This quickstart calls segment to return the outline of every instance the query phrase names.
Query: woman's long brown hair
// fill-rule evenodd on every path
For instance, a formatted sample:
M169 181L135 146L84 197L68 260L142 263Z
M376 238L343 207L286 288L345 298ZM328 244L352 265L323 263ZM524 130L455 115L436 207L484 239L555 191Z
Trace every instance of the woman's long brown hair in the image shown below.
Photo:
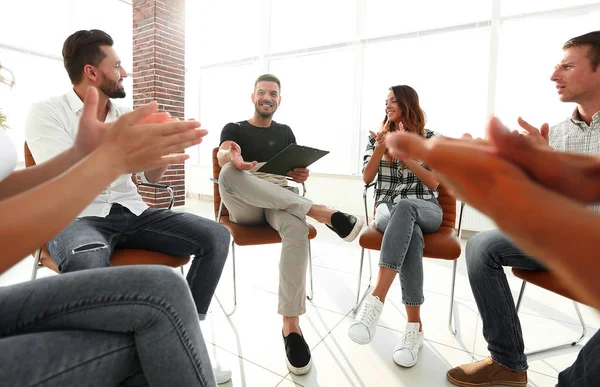
M406 131L417 133L423 137L426 120L425 112L421 108L419 102L419 97L416 91L411 87L407 85L398 85L390 87L391 92L392 91L401 110L401 121L403 124ZM397 130L394 123L390 123L390 132ZM382 128L387 120L387 114L382 123Z

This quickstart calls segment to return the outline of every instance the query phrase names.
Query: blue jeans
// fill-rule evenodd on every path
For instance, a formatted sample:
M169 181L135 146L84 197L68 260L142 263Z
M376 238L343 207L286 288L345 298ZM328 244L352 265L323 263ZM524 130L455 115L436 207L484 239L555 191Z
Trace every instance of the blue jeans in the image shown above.
M493 230L477 234L469 239L466 248L466 260L470 284L482 319L483 331L492 359L503 366L514 371L523 371L528 368L521 328L514 301L503 268L507 266L532 270L546 270L542 264L516 247L510 239L497 230ZM600 336L597 332L581 350L575 363L559 374L559 386L596 386L600 377Z
M432 233L438 230L442 222L443 212L436 199L402 199L396 204L388 202L382 202L377 205L375 217L376 227L384 233L381 249L379 266L393 269L399 273L402 291L402 301L405 305L414 306L420 305L424 302L423 289L423 252L424 244L423 233Z
M169 268L155 264L91 270L40 279L0 289L0 386L72 386L101 387L142 385L159 386L216 386L209 359L189 288L181 276Z
M62 273L110 266L110 257L115 249L141 249L179 256L195 255L187 277L200 319L204 318L221 275L228 254L230 235L226 229L215 222L192 214L176 212L170 210L149 208L137 217L126 208L114 203L108 217L84 217L76 219L64 230L48 243L48 250Z

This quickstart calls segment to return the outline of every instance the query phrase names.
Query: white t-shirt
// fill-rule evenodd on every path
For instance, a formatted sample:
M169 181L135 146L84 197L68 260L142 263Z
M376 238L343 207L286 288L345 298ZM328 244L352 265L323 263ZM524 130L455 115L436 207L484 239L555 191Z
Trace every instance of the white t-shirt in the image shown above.
M26 140L35 162L39 164L55 157L72 146L78 131L79 122L83 109L83 103L73 89L66 94L33 104L25 125ZM109 214L112 204L117 203L127 208L133 213L138 216L148 208L139 194L130 174L121 176L111 184L98 196L94 200L78 217L90 216L105 217ZM105 122L112 122L129 110L111 103Z
M4 130L0 129L0 181L4 180L5 178L13 172L16 165L17 159L17 155L16 150L12 142Z

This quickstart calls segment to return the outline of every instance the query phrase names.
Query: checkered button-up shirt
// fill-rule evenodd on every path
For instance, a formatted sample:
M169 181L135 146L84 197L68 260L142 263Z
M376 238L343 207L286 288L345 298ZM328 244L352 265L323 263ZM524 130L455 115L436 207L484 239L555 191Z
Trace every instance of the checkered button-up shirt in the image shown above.
M419 180L417 176L408 168L402 168L400 161L394 159L390 161L388 157L383 157L379 164L374 196L376 203L385 202L391 202L396 203L402 199L412 198L425 199L437 198L438 194L437 190L431 190ZM370 135L369 136L363 163L363 171L371 158L375 148L376 142L374 136ZM424 133L425 138L430 138L436 135L433 131L425 128ZM431 170L428 166L422 164L424 168Z
M561 151L584 154L589 154L600 153L600 111L593 116L589 127L585 122L580 120L578 111L576 108L573 115L566 120L550 128L549 135L549 145L556 150ZM590 209L600 213L600 202L590 206ZM581 187L581 189L586 189L586 187Z

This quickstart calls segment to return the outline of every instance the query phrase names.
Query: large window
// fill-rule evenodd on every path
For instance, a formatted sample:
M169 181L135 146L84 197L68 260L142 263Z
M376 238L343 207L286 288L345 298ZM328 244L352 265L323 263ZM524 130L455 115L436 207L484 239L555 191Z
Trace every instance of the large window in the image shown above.
M570 38L598 29L598 20L600 20L600 8L582 10L576 9L566 12L512 19L501 22L498 58L498 74L496 90L496 114L510 126L519 128L516 123L517 117L521 116L537 126L546 121L551 125L563 120L571 114L576 106L572 105L559 102L554 83L549 80L556 64L560 62L562 55L561 45Z
M323 46L354 40L356 29L356 2L345 0L326 0L281 1L275 0L272 4L271 13L270 52L282 52L312 47Z
M598 4L598 0L529 0L525 1L521 0L501 0L501 16L517 16L525 14L536 13L541 14L546 11L563 9L568 8L576 8L582 6Z
M115 42L114 47L127 71L132 72L132 6L120 0L105 0L102 7L98 7L98 2L90 0L23 0L2 2L2 20L0 27L0 63L13 71L16 81L14 88L0 87L0 108L7 116L10 127L9 134L19 151L19 160L23 161L24 124L31 104L42 99L62 94L69 90L71 84L62 63L62 46L66 38L75 31L82 29L102 29L111 35ZM132 80L128 79L124 82L128 97L118 102L122 106L132 107Z
M343 174L360 174L368 130L377 129L384 116L384 101L390 85L407 84L415 88L427 117L427 127L448 136L456 137L466 133L482 137L487 117L495 113L512 127L520 115L538 125L544 121L555 122L569 115L574 106L559 102L549 76L560 57L562 44L569 38L596 29L600 15L600 0L500 0L477 0L438 1L426 0L415 2L391 0L345 0L292 2L275 0L221 3L208 0L189 0L188 5L188 42L187 58L197 58L188 62L188 92L194 102L189 115L204 117L203 123L216 123L209 129L220 131L224 122L235 120L237 111L246 119L253 113L247 99L252 91L252 81L262 73L271 72L282 79L282 105L273 119L291 125L299 143L331 150L330 154L314 165L312 172ZM230 90L222 104L208 96L223 95L214 89ZM198 156L199 163L210 164L210 157ZM206 23L190 23L189 20L206 20Z
M200 92L198 96L199 106L198 115L192 114L191 117L198 118L202 124L202 127L209 130L209 135L205 138L200 146L190 150L192 162L196 161L204 166L212 163L212 148L219 146L220 132L227 123L240 121L250 118L254 111L251 99L254 79L258 70L255 64L247 64L224 67L219 67L203 71L199 78L199 86ZM193 89L198 91L198 85Z
M269 70L279 77L282 83L282 103L276 119L291 126L299 144L329 150L329 154L311 167L315 171L346 174L354 172L348 162L351 156L352 132L353 132L351 111L354 82L353 53L350 49L330 52L286 58L272 61ZM303 76L298 76L298 69L302 69Z
M414 88L419 95L421 108L425 111L427 119L426 127L430 129L448 136L457 137L465 133L481 135L486 119L486 98L488 73L489 28L479 28L454 32L373 44L364 50L360 152L364 153L369 130L377 131L384 118L385 100L391 86L405 84ZM358 164L362 169L362 156Z
M455 0L451 1L429 0L410 1L384 0L371 1L365 0L365 32L367 38L375 38L388 35L405 34L450 27L490 20L492 8L492 0Z

